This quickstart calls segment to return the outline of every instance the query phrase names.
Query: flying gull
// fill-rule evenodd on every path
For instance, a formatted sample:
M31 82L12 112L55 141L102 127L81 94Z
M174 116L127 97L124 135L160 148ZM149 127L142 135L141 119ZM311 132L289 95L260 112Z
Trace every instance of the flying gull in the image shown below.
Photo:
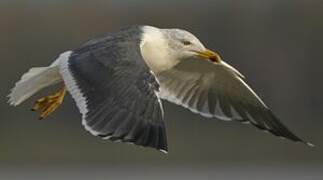
M163 152L168 151L164 114L161 100L165 100L182 106L205 117L237 121L244 123L249 123L260 129L271 133L282 138L286 138L296 142L300 142L313 146L295 135L286 127L280 121L257 95L244 81L244 76L234 68L222 60L219 54L205 48L203 44L194 35L187 31L179 29L161 29L150 26L134 26L98 39L91 40L79 48L62 53L50 66L31 68L16 84L9 96L9 101L11 105L17 106L43 88L59 83L63 84L62 89L52 95L40 99L35 103L33 110L41 112L40 119L45 118L53 112L62 104L66 91L71 94L82 116L82 123L86 130L92 134L101 138L130 143L142 146L155 148Z

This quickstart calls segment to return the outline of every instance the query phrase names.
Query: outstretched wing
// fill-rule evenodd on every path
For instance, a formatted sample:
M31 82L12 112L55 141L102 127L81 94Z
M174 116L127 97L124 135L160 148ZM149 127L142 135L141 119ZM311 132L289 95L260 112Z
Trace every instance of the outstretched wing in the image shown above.
M250 123L258 128L262 130L268 131L277 136L283 137L298 142L303 142L312 145L309 143L305 142L290 131L279 121L271 111L248 85L243 81L243 77L239 72L229 65L224 62L220 64L211 64L210 62L194 59L190 59L182 62L173 68L157 75L161 88L160 97L169 101L183 106L206 117L222 119L223 120L233 120Z
M115 34L102 39L88 42L82 48L74 50L69 58L65 61L60 62L60 71L68 90L71 94L82 114L82 124L91 134L114 141L128 142L147 147L152 147L167 153L167 141L162 106L156 94L159 90L159 86L154 76L150 71L142 58L139 48L139 38L135 38L128 36L130 32L120 32L123 34Z

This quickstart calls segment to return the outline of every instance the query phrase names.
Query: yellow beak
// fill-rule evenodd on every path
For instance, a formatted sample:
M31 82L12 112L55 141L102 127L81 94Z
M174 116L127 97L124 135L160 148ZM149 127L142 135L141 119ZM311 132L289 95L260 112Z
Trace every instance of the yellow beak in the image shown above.
M200 57L204 59L205 59L209 60L213 62L220 63L222 60L219 54L215 52L208 49L206 50L201 52L199 51L196 52L198 55Z

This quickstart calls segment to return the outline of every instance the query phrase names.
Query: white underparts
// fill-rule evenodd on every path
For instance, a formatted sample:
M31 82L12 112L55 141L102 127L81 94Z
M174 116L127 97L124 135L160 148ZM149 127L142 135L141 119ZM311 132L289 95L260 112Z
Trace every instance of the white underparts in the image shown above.
M16 106L20 104L26 100L39 91L47 87L58 83L62 81L62 77L60 75L58 67L58 62L59 62L61 57L60 57L51 65L47 67L36 67L32 68L26 73L22 76L20 80L16 83L14 88L12 89L10 94L8 95L9 99L9 101L8 101L11 105Z
M162 71L170 69L174 66L179 62L169 54L169 48L167 40L164 36L162 30L154 27L148 26L144 26L143 28L142 26L143 33L142 40L140 45L141 53L146 63L152 71L156 74L157 74Z

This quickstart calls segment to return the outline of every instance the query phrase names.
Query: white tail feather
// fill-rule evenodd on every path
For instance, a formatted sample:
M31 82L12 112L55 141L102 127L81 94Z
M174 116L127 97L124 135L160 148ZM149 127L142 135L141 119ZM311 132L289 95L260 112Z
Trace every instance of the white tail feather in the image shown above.
M59 71L57 66L51 66L47 67L39 67L31 68L28 72L24 74L21 78L15 85L11 92L8 96L10 105L17 106L40 90L44 88L62 81Z

